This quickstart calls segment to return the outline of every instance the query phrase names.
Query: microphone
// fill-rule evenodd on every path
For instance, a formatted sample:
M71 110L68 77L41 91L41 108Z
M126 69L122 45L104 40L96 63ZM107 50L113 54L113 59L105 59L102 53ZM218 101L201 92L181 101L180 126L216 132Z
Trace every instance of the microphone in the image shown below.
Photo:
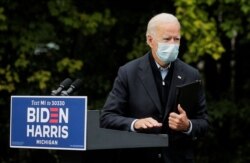
M53 96L59 95L63 89L68 88L72 82L73 81L69 78L66 78L66 79L62 81L57 89L52 91L51 94Z
M68 96L74 92L75 90L79 88L82 83L82 80L80 79L76 79L70 86L67 91L63 91L61 92L61 96Z

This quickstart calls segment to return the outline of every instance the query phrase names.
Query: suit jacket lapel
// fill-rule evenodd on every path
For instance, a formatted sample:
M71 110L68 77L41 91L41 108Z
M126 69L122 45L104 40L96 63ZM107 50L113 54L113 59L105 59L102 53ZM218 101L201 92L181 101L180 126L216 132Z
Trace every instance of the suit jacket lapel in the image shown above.
M151 98L157 109L161 112L161 104L157 90L156 84L154 78L150 63L149 58L150 53L147 54L149 55L145 55L142 61L139 65L139 71L138 75L142 82L144 87L148 94L150 98Z
M178 64L180 63L178 59L173 63L175 64L174 67L172 79L170 88L168 98L168 100L164 116L164 120L165 119L167 115L168 115L170 111L174 111L175 110L172 110L177 108L173 108L175 104L176 100L177 93L176 86L179 85L183 84L183 83L185 80L185 74L183 72L182 67Z

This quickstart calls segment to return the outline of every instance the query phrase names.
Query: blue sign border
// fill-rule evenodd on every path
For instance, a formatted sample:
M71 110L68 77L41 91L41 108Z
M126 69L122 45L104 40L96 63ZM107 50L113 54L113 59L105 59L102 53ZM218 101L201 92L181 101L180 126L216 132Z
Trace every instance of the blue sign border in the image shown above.
M44 149L71 150L86 150L87 124L87 96L11 96L11 100L10 129L10 148L21 148ZM50 121L48 122L42 122L41 114L41 108L44 108L51 117L51 112L50 112L52 108L57 108L57 117L59 112L67 109L69 118L68 122L63 122L61 117L59 124L58 119L60 118L55 118L57 122ZM40 115L33 119L33 122L29 121L28 123L28 113L27 108L32 108L34 112L33 113L35 117L35 111L40 112ZM68 136L63 138L62 134L60 134L59 131L62 133L63 127L67 127L66 131ZM40 132L27 132L29 127L33 129L32 131L38 131ZM42 131L46 131L47 134L41 136ZM49 130L51 131L50 138L45 137L49 134ZM55 130L58 131L57 134L55 134ZM50 120L54 118L50 117ZM46 128L42 130L41 128ZM31 134L33 133L33 137Z

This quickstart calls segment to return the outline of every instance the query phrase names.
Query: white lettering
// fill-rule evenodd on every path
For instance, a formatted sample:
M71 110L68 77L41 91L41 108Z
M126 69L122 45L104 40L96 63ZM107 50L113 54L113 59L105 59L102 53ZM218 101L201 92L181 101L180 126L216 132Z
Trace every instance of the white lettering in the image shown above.
M58 140L36 140L36 144L41 144L54 145L58 145Z
M45 123L49 122L50 118L51 118L50 115L51 114L50 110L49 109L44 107L40 108L38 107L36 108L32 107L28 107L27 110L27 122L30 123L36 122L36 123L40 122L41 123ZM58 113L58 123L68 123L69 121L69 110L68 108L62 109L64 108L59 108ZM56 112L52 112L54 115L55 113Z
M28 107L27 110L27 122L35 122L35 112L36 114L35 108L31 107Z
M62 138L64 138L64 139L68 138L68 126L63 126L62 129Z
M45 102L47 101L43 100L39 102L42 104L40 105L45 105L47 103Z
M57 126L53 126L55 125L51 126L50 134L52 138L53 137L57 138L57 134L58 130L57 132Z
M68 116L69 118L68 113L68 108L65 109L65 113L64 111L61 107L59 113L59 123L62 123L63 120L65 123L68 123Z
M50 127L48 125L44 125L43 128L43 137L50 137L50 134L49 136L50 132Z
M42 108L40 109L41 111L41 115L40 119L41 117L40 121L41 123L45 123L49 121L50 116L50 112L49 112L48 108Z
M29 137L30 137L30 133L32 138L34 135L34 125L27 125L27 132L26 136Z
M68 138L69 135L68 130L68 126L64 126L48 125L27 125L27 129L26 136L29 137L34 137L51 138L64 138L64 139Z
M42 137L42 133L41 126L39 125L37 125L35 131L35 135L33 136L37 137L40 136L38 137Z

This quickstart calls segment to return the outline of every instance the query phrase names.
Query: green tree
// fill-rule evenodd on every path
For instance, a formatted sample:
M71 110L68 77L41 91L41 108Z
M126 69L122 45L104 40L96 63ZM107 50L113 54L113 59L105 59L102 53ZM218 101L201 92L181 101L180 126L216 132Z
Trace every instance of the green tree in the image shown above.
M77 4L69 0L56 1L52 0L35 2L31 0L29 1L21 1L17 2L5 1L1 1L3 7L0 10L0 26L1 34L0 39L1 47L0 51L1 55L0 62L0 73L1 79L0 92L4 92L20 94L49 94L49 88L50 89L63 78L68 77L75 78L79 77L83 68L86 57L78 51L76 46L81 44L80 39L87 39L99 32L108 32L110 27L115 23L115 19L111 17L109 10L106 10L102 12L95 12L88 14L82 11L83 6L77 6ZM89 45L86 45L82 44L82 48ZM31 5L33 7L26 8Z
M79 2L74 2L70 0L63 0L57 1L53 0L43 1L24 0L18 1L6 1L4 0L0 2L0 81L0 91L1 95L0 102L1 109L0 114L0 128L1 126L0 137L1 150L0 162L19 161L17 157L11 157L13 150L8 148L7 142L9 134L9 115L10 111L9 107L11 95L50 95L52 88L56 88L64 78L69 77L73 79L78 78L82 78L82 75L86 60L92 55L96 57L98 53L93 55L97 51L96 49L104 51L95 47L91 40L94 36L95 41L104 40L101 36L105 34L108 35L111 27L115 24L116 20L111 15L109 10L97 11L88 13L83 10L84 6ZM28 150L21 153L21 158L26 158L29 154Z
M182 51L179 57L195 66L201 63L206 63L202 70L207 90L211 96L208 96L209 110L214 128L203 143L199 145L197 158L203 162L225 161L240 162L249 161L247 154L250 145L246 141L249 134L239 130L239 123L245 130L249 125L248 119L249 111L249 102L250 80L248 71L249 67L248 61L249 57L247 51L249 46L250 32L250 20L249 16L250 8L250 0L184 0L148 2L143 4L137 0L132 3L126 0L114 1L97 0L87 1L55 0L43 0L39 1L29 0L12 1L2 0L0 4L0 91L1 95L0 102L0 129L0 145L7 148L0 148L0 162L17 162L23 159L28 161L31 155L28 150L16 151L8 148L9 122L9 110L10 96L14 94L19 95L49 95L51 90L57 87L60 81L67 77L73 78L83 78L84 82L78 93L89 97L89 109L96 109L101 107L111 86L119 66L130 60L141 56L149 50L145 38L146 25L149 18L153 15L164 11L174 13L179 18L182 25ZM223 156L219 156L220 150L227 143ZM232 152L238 155L232 159L226 152ZM200 150L203 149L214 150L213 155L209 155L207 151ZM57 159L55 152L49 151L48 153ZM235 99L247 98L243 102ZM234 132L225 137L224 133ZM216 139L216 143L210 143Z

